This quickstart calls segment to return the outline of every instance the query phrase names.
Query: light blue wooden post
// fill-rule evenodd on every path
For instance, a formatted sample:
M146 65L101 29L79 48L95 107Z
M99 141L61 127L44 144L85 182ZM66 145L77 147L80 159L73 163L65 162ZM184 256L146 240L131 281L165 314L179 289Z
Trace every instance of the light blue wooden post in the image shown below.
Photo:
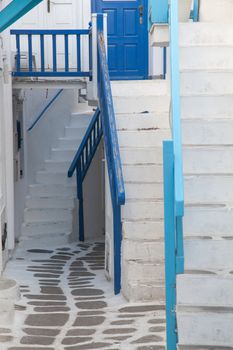
M192 13L191 14L191 18L192 18L194 22L198 22L199 20L199 11L200 1L198 0L194 0L193 9Z
M175 224L174 192L174 166L173 143L172 141L163 141L163 157L164 179L164 212L165 234L165 257L166 301L166 321L167 325L166 329L167 337L167 350L176 350L177 339L176 326L176 317L175 313L176 301L176 253Z
M149 23L150 25L153 23L168 23L168 0L149 0Z

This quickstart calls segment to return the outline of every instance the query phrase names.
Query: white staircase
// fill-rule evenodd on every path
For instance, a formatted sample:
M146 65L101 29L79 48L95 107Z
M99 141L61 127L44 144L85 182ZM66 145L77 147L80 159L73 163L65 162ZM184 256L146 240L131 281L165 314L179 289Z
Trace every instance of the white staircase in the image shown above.
M193 349L233 349L233 197L233 60L233 24L221 23L190 23L180 25L180 55L182 110L182 125L184 156L185 188L185 201L186 205L184 225L185 243L185 275L178 275L177 286L177 309L179 348L188 350Z
M126 82L113 82L112 86L120 149L126 193L126 204L123 208L122 276L122 290L127 299L132 301L143 300L151 300L164 303L164 279L163 216L162 140L170 138L169 115L169 89L167 81L128 81Z
M28 195L26 199L26 205L24 213L24 222L22 226L22 231L21 240L32 238L34 240L40 239L41 237L50 235L51 239L56 238L56 242L65 242L69 241L72 232L74 201L77 192L76 187L76 176L68 180L67 172L75 154L81 142L87 127L93 114L85 103L78 105L78 112L71 115L69 123L65 128L64 132L64 136L58 139L56 147L51 149L51 158L44 161L44 169L36 173L36 183L29 186Z

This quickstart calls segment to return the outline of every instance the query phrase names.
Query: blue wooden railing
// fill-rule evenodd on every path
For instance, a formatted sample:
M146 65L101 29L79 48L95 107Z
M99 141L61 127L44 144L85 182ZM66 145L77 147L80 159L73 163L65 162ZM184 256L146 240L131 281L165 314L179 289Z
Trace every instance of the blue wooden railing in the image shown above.
M97 109L86 132L84 137L78 150L74 158L68 171L68 177L71 178L76 170L77 186L77 197L79 201L79 237L80 241L84 241L85 237L84 232L84 220L83 197L83 182L85 178L92 161L97 149L103 134L100 113L99 109Z
M27 130L28 132L32 130L37 124L45 114L46 112L57 99L61 94L63 91L63 89L60 89L55 95L43 109L35 119Z
M176 307L176 275L184 273L184 251L183 228L184 204L184 194L182 152L181 124L180 89L179 56L179 43L178 0L171 0L170 5L170 46L171 78L171 109L172 115L173 137L172 141L164 141L163 145L164 151L164 207L165 229L165 261L166 283L166 308L167 330L167 350L175 350L177 342Z
M113 103L109 74L106 51L105 44L106 46L103 27L104 18L103 14L97 14L97 29L98 63L98 88L99 100L103 129L105 149L107 164L113 213L113 224L114 246L114 286L115 294L119 293L121 289L121 251L122 231L121 212L121 208L125 203L125 193L123 175L120 154L117 133Z
M199 16L200 4L200 0L194 0L193 7L193 11L192 9L190 17L194 22L198 22L199 20Z
M21 30L11 30L11 35L15 35L16 39L16 67L12 74L16 77L90 77L90 70L86 71L82 71L81 50L81 36L89 36L90 31L89 29L75 30L28 30L25 29ZM40 43L40 67L38 68L33 67L33 38L39 37ZM58 54L57 45L57 37L64 37L64 67L60 68L57 61ZM22 54L26 54L21 51L21 40L22 36L26 36L28 49L27 51L28 59L28 66L25 70L22 66L21 62ZM46 68L45 36L52 38L51 48L52 55L51 59L52 63L52 68ZM76 68L70 66L70 57L69 42L71 37L76 37Z

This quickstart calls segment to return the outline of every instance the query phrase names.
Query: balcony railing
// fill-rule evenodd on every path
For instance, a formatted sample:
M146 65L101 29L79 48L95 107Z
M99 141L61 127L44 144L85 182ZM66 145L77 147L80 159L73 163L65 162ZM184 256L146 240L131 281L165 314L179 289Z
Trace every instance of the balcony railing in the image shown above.
M82 62L82 50L82 39L85 38L88 44L89 42L90 29L72 30L24 30L11 30L11 35L15 35L16 43L15 66L12 75L16 77L90 77L90 62L87 70L84 70L84 62ZM25 39L26 41L26 51L22 49L22 45L25 49ZM37 52L35 55L35 45L37 48Z

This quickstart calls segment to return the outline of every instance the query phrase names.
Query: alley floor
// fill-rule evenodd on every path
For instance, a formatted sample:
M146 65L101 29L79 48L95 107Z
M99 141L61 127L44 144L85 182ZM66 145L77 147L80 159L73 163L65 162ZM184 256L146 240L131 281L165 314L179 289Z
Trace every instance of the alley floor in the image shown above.
M104 272L104 244L100 242L79 244L75 243L52 247L45 240L35 249L31 248L28 241L22 241L17 248L5 271L4 277L16 280L20 287L20 297L16 304L13 313L7 322L0 321L0 350L89 350L93 349L116 350L165 350L165 317L164 306L154 303L130 304L121 296L114 296L111 283L106 280Z

